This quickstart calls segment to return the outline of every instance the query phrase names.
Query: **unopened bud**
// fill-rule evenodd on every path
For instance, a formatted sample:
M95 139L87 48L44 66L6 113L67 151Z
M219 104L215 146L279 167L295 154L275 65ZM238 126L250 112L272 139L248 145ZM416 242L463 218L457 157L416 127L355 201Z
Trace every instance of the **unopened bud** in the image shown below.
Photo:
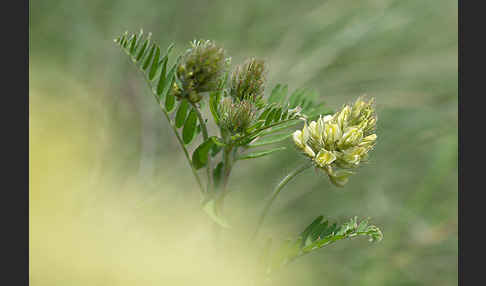
M326 123L324 129L324 141L326 145L331 147L332 149L334 145L340 138L341 138L342 134L341 130L337 124L331 123Z
M336 156L333 153L326 150L321 150L317 155L315 158L315 162L321 167L323 167L330 164L336 160Z

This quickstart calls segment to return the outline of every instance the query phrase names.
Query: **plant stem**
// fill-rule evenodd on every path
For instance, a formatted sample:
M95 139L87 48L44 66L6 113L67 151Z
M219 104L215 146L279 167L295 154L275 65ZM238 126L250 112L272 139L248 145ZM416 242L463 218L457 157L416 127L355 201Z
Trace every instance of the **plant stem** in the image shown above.
M223 173L223 181L220 195L219 196L217 204L217 210L219 214L222 214L224 205L224 199L228 192L227 188L229 180L229 178L232 168L231 152L233 148L233 146L228 146L224 148L223 157L224 166Z
M270 199L266 204L261 214L256 228L251 240L255 239L258 233L271 206L280 192L284 187L285 185L302 172L307 169L311 167L311 165L307 163L299 167L291 172L285 177L280 182L276 187Z
M211 155L212 154L208 153L207 166L206 165L207 176L207 188L206 190L208 194L210 193L213 187L212 167L211 156ZM194 103L191 102L191 104L196 113L197 116L199 120L202 131L204 141L208 140L208 138L209 138L206 124L199 110Z

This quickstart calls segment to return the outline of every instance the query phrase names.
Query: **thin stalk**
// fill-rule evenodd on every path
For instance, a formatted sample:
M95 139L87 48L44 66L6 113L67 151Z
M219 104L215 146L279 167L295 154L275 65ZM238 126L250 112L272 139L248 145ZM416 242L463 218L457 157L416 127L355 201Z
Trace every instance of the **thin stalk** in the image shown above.
M223 152L223 162L224 166L223 173L223 181L220 195L217 204L217 209L220 215L222 213L224 205L224 199L227 194L228 190L227 188L229 180L229 178L232 168L231 152L233 148L233 146L226 146Z
M289 182L294 178L305 170L311 167L311 165L307 163L301 166L294 170L285 177L280 182L276 187L271 197L267 202L261 214L256 228L251 240L255 239L260 229L271 206L276 199L281 190L285 187L285 185Z
M208 153L207 165L206 169L207 175L207 193L210 193L213 187L212 166L211 154ZM208 140L208 138L209 138L206 124L199 110L194 103L191 102L191 104L196 113L197 116L199 120L202 131L204 141Z

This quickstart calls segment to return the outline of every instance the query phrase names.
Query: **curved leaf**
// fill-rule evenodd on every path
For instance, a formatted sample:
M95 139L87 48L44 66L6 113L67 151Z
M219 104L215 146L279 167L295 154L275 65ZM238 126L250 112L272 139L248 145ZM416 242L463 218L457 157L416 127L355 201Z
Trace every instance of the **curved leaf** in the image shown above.
M149 66L151 62L156 45L155 43L152 43L149 54L148 54L147 58L146 58L142 68L143 70L147 70L147 69Z
M187 100L182 100L177 111L175 119L175 126L178 128L182 127L185 121L189 107L190 106Z
M171 112L175 105L175 96L173 94L169 93L166 95L165 108L167 112Z
M159 96L163 94L161 93L165 90L164 89L166 82L167 77L166 72L168 59L168 55L164 56L161 62L162 70L160 74L160 77L157 86L156 91ZM163 96L159 97L162 98L162 97Z
M193 165L196 169L199 169L205 166L206 166L208 160L209 152L214 144L214 142L212 138L208 138L208 139L197 147L193 153L192 157L192 161Z
M219 91L215 91L210 93L209 101L209 105L211 113L216 124L217 125L219 126L219 112L218 114L219 107L220 93Z

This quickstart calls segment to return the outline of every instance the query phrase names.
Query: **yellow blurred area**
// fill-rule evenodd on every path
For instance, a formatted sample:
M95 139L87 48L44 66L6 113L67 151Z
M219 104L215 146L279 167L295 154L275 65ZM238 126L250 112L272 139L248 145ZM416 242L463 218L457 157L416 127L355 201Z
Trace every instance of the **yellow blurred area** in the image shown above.
M165 180L168 184L155 194L148 195L141 190L143 183L134 178L123 178L123 184L118 182L120 178L105 176L103 168L104 152L111 146L104 113L96 96L75 82L64 79L70 86L70 94L62 99L58 96L50 97L40 89L36 90L35 82L31 85L30 100L30 281L33 285L248 285L249 274L244 272L251 271L249 250L232 247L230 251L219 251L221 246L216 246L214 229L207 217L200 210L196 197L176 197L165 190L176 187L170 185L170 179Z

